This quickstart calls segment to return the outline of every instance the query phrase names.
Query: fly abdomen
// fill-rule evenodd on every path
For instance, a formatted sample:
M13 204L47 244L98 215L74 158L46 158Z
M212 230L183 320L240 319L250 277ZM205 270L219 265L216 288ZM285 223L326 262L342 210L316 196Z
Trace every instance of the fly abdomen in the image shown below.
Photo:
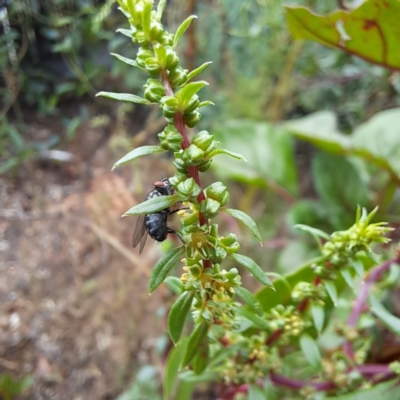
M170 212L169 209L165 209L158 212L151 214L147 214L145 218L145 223L146 229L150 237L157 241L161 242L166 239L170 230L167 226L167 218Z

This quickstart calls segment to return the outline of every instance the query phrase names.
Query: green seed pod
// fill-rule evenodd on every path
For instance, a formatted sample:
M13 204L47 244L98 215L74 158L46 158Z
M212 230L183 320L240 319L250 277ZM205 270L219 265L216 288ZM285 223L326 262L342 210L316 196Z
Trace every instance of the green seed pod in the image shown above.
M230 281L235 279L238 275L239 277L239 272L237 268L232 268L227 272L226 276Z
M160 44L164 45L165 46L172 46L174 38L174 35L169 33L165 31L163 31L163 32L160 36L158 40Z
M224 206L229 200L229 193L226 186L221 183L222 182L215 182L206 188L205 191L206 195L208 199L213 199L219 202L220 206Z
M183 117L183 119L186 125L191 128L198 124L199 121L201 120L202 116L196 109L194 112L188 114L184 114Z
M161 98L165 96L165 89L163 85L159 80L150 78L150 80L149 78L144 86L145 91L144 92L146 99L152 102L158 102L162 99Z
M199 163L198 170L203 173L207 171L210 167L212 162L211 158L210 160L204 160L200 165Z
M187 70L184 69L179 66L169 72L169 79L173 88L176 88L183 85L187 82Z
M162 24L159 23L159 22L152 20L150 26L150 31L151 39L155 41L160 41L162 37L163 32L164 32Z
M192 166L196 166L200 164L203 161L204 153L202 150L195 145L191 144L188 148L184 150L183 159L187 161L188 165Z
M144 69L145 65L145 62L148 58L153 57L154 57L154 54L152 50L141 47L140 47L138 51L136 60L139 66L143 67Z
M181 224L184 226L188 226L197 223L198 219L198 212L192 212L185 217L181 217Z
M168 71L172 71L176 69L179 65L180 60L176 52L169 46L167 46L166 49L166 67Z
M150 75L154 76L158 76L160 72L160 66L157 59L154 57L150 57L146 59L144 68L149 72Z
M181 148L181 144L183 139L181 134L179 133L174 125L170 124L162 131L162 132L158 134L158 136L160 140L161 147L167 150L170 150L174 152L178 152Z
M190 100L188 106L184 109L184 113L186 114L191 113L197 109L200 103L198 95L194 95Z
M214 141L214 136L210 134L209 135L209 131L203 130L194 135L194 136L192 140L192 144L194 144L206 152L210 146Z
M176 189L178 194L181 201L187 201L192 202L196 201L197 196L200 194L201 190L193 178L189 178L184 181L178 184Z
M184 173L178 172L176 172L173 177L169 178L169 180L171 184L174 188L176 190L179 183L185 181L188 177L188 175ZM176 154L175 152L175 158L179 158L180 154L178 151Z
M226 249L229 254L234 253L235 253L240 249L240 245L235 234L230 234L229 236L221 238L220 241L221 246L222 246Z
M205 217L209 219L213 218L218 215L218 214L220 207L220 203L214 199L208 198L204 200L199 204L199 210Z
M217 246L216 248L212 249L212 257L211 259L213 263L219 263L223 261L227 256L227 252L224 248Z
M172 96L166 96L161 99L160 103L163 110L163 114L168 118L173 118L178 111L179 109L179 104L178 99Z
M173 164L177 170L179 172L186 175L187 173L188 175L188 166L186 162L181 158L177 158L175 157Z

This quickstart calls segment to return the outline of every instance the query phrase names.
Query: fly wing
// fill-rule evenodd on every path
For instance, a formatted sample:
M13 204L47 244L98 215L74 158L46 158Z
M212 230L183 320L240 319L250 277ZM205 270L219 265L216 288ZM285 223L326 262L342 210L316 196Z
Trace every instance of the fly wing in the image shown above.
M135 226L132 241L132 245L134 249L140 242L139 253L140 254L141 254L143 250L147 237L147 232L145 224L145 215L140 215L137 221Z

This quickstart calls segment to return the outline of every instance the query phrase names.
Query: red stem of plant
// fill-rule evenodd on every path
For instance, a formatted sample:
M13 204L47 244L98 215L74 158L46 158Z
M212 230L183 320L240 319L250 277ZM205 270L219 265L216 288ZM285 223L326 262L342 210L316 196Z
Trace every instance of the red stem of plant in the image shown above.
M190 141L187 134L185 125L183 120L183 116L181 112L178 112L174 118L174 122L176 127L178 131L182 136L182 149L184 150L190 146ZM197 198L197 202L199 203L205 199L205 195L202 187L199 175L199 171L197 167L193 166L188 168L188 172L189 176L193 178L196 183L200 188L200 193ZM175 96L165 70L161 70L161 76L162 80L167 96ZM208 225L208 221L203 214L199 211L199 222L200 226ZM210 260L203 260L203 265L205 269L212 267Z
M369 291L372 284L381 278L382 274L388 270L393 263L400 263L400 255L393 259L388 260L379 266L372 269L368 277L364 282L359 294L354 304L351 312L349 317L347 321L347 326L351 328L355 327L360 316L364 309L366 305L367 300ZM349 341L345 341L343 348L346 355L352 359L354 358L354 352L351 344Z

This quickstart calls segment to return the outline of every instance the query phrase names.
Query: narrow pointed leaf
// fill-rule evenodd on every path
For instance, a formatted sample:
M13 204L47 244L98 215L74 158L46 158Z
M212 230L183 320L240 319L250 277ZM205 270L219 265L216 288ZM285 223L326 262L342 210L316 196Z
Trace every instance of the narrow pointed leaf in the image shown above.
M184 289L184 287L182 282L179 278L171 276L165 279L165 283L169 289L178 295L180 295L183 293Z
M150 41L151 39L150 25L151 23L151 14L153 2L150 0L145 0L144 3L143 11L142 16L142 28L145 35L146 39Z
M182 368L189 364L195 355L198 350L199 346L203 339L207 335L208 329L208 323L204 321L197 326L190 336L185 355L182 362Z
M311 336L307 334L303 334L300 339L300 346L306 358L309 362L310 364L316 368L318 368L321 364L321 357L320 352L318 346L316 342Z
M188 76L188 81L189 81L202 72L206 67L212 63L211 61L203 64L189 73Z
M117 167L123 165L136 159L143 156L153 154L164 152L166 151L166 150L159 146L143 146L133 150L127 154L119 160L113 165L112 170L113 170Z
M400 337L400 319L389 312L379 301L374 295L370 295L371 312L383 323L385 327Z
M248 290L243 287L235 287L234 289L236 294L259 315L262 315L262 309L261 305L256 297Z
M123 62L128 65L138 68L144 71L146 71L146 70L137 64L136 60L131 59L127 58L115 53L110 53L119 60Z
M196 375L193 371L187 370L180 374L180 378L185 382L200 383L211 382L215 382L218 380L218 376L216 375L214 371L207 371L200 375Z
M199 108L204 107L210 105L214 105L216 104L211 101L204 101L200 103L198 107Z
M241 343L237 343L233 345L231 345L228 347L224 347L216 353L210 361L209 366L211 368L218 365L220 363L232 355L236 352L240 351L241 347Z
M195 94L204 87L208 85L208 82L204 81L198 81L196 82L192 82L187 84L180 90L176 93L175 97L178 98L180 105L181 108L184 109L188 106L190 101Z
M354 285L353 278L348 268L345 268L340 271L346 283L350 288L354 290Z
M225 212L230 215L234 218L240 221L247 227L248 227L253 234L256 239L260 242L262 241L261 235L257 226L254 220L247 214L239 210L227 208L221 208L221 211Z
M208 335L204 336L198 348L198 350L192 362L192 366L194 371L197 375L201 374L206 368L208 364L209 360L209 344Z
M319 334L320 332L321 334L324 325L325 313L324 307L321 305L317 305L313 304L311 307L311 311L313 319L314 325Z
M326 281L323 283L331 299L335 306L337 305L337 298L338 300L337 290L335 284L331 281Z
M127 37L132 38L132 34L131 30L125 29L124 29L120 28L122 29L117 29L116 33L120 33Z
M244 267L261 283L267 286L273 287L272 283L271 282L265 273L261 268L255 261L248 257L243 255L237 254L230 254L229 256L237 262Z
M152 271L149 282L149 293L152 293L165 279L168 274L171 270L178 262L183 254L185 249L184 246L179 246L181 247L174 248L164 254L162 258L157 262Z
M330 236L325 232L319 229L311 227L307 225L299 224L298 224L294 227L298 229L309 233L320 243L319 239L317 238L323 238L327 240L330 240Z
M168 329L170 336L172 340L175 345L179 342L183 329L186 319L191 307L193 300L193 292L187 292L183 292L172 306L168 316Z
M100 96L120 101L126 102L130 102L138 104L151 104L148 100L132 94L123 93L105 92L99 92L96 96L96 97Z
M262 388L255 384L253 384L249 386L248 400L268 400L267 394Z
M177 44L182 35L183 35L189 26L193 19L197 19L197 16L193 15L191 16L190 16L182 22L182 23L177 30L177 31L175 34L173 43L172 48L176 47Z
M360 278L363 278L364 276L364 267L362 262L361 261L356 259L353 263L353 266L357 274Z
M237 313L255 324L259 328L268 330L269 329L269 325L267 321L265 319L242 307L236 309Z
M156 18L160 23L162 18L162 17L167 1L168 0L160 0L157 7Z
M169 400L174 392L177 385L178 378L180 366L185 352L188 341L188 338L183 338L177 346L170 351L166 364L165 371L163 389L163 400Z
M208 157L210 158L216 155L221 154L229 155L229 156L238 160L244 161L247 162L247 159L241 154L237 152L232 151L225 149L218 149L210 153Z
M134 206L123 215L125 216L131 216L145 214L154 213L167 208L178 201L178 194L166 196L160 196L152 198Z

